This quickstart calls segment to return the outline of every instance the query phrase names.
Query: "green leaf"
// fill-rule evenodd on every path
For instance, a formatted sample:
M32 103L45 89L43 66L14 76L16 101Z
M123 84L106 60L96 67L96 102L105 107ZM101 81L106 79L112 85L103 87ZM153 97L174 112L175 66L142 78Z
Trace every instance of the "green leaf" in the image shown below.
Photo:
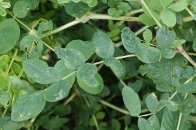
M68 49L76 49L80 51L83 55L85 59L86 60L87 60L91 57L94 52L95 48L93 43L92 45L92 42L88 42L88 41L85 42L81 40L74 40L70 42L69 42L66 47Z
M2 7L0 5L0 15L2 16L6 16L6 10Z
M0 43L0 54L4 54L11 50L16 44L16 43L18 40L20 36L20 29L18 23L13 19L6 19L1 22L0 23L0 32L3 32L1 33L0 34L0 40L1 38Z
M156 115L153 115L149 117L148 120L148 121L151 126L153 130L160 130L160 124L158 119Z
M193 82L189 83L183 84L177 87L176 90L181 93L185 93L189 92L194 93L196 92L196 82Z
M156 24L156 23L153 18L145 14L141 14L139 17L139 20L144 24L148 26L152 26Z
M173 101L161 100L160 102L166 106L170 111L177 111L178 109L178 104L177 103Z
M196 38L195 37L192 47L195 52L196 50Z
M44 94L44 99L49 102L56 102L63 99L69 94L71 87L67 82L66 80L62 80L58 81L54 83L47 88L45 89Z
M176 24L176 17L175 13L171 10L167 8L165 9L161 12L160 17L162 21L166 26L170 27L174 27Z
M17 130L21 128L24 124L23 122L18 122L17 120L17 122L10 119L12 118L8 117L1 117L0 120L0 129L3 130Z
M120 130L121 128L120 122L118 120L114 119L112 119L111 123L113 130Z
M153 130L151 126L147 120L143 118L139 118L138 120L138 124L139 130Z
M161 28L157 31L156 35L156 39L158 46L161 50L166 50L170 48L171 48L171 47L174 43L176 36L174 32L175 31L171 31L165 28Z
M31 78L37 82L41 84L48 84L53 83L59 80L60 79L60 75L59 75L58 71L57 71L53 68L52 67L48 67L48 66L44 61L36 59L27 59L29 60L25 60L22 65L23 65L24 70L27 75Z
M78 80L84 81L88 86L95 87L99 86L99 84L97 80L96 80L94 76L97 72L97 67L95 65L88 63L86 64L85 64L78 69L77 74L76 76Z
M102 111L101 111L97 113L96 112L95 118L96 116L96 119L100 120L104 119L105 115L106 114Z
M96 73L92 79L94 79L94 81L89 81L93 83L95 80L95 84L98 84L95 86L96 85L90 86L85 82L86 81L80 80L78 79L77 81L80 87L85 91L91 94L98 94L102 92L100 91L102 91L104 86L102 77L97 73Z
M0 70L5 70L6 66L8 66L10 61L10 57L7 55L2 55L0 58Z
M139 115L141 111L141 103L138 95L132 88L128 87L124 87L122 90L122 94L124 103L126 107L129 111L132 117L133 116L139 116Z
M89 10L90 9L88 5L85 3L81 2L75 3L71 1L72 2L66 3L64 7L65 7L65 11L70 15L74 17L80 18L84 16Z
M9 83L11 84L12 88L17 90L18 89L22 89L22 85L21 81L18 77L14 76L9 76L8 79Z
M118 78L121 78L122 77L124 72L124 68L122 64L119 60L114 58L115 57L110 57L112 58L109 58L105 60L104 59L104 64L109 67L111 68L111 69Z
M99 31L95 33L92 39L93 44L94 44L96 49L95 50L96 53L99 57L104 58L109 58L113 56L114 54L114 47L113 43L107 34L103 32Z
M41 36L42 33L46 31L52 30L53 28L53 23L50 19L50 21L43 21L40 23L38 28L37 31L38 36Z
M148 43L152 40L152 32L148 29L146 29L143 33L143 37L147 44Z
M128 12L131 8L129 4L125 2L121 2L118 6L118 8L124 12Z
M47 129L54 129L52 130L57 129L63 128L62 127L65 123L69 121L67 118L50 118L50 121L49 119L45 125L44 123L44 128Z
M163 5L161 6L165 8L172 4L174 0L160 0L160 4Z
M85 59L83 55L79 50L75 49L69 49L55 48L54 50L58 58L62 59L67 68L74 69L76 69L83 65L85 63Z
M158 101L156 95L154 93L150 93L152 94L148 95L145 101L148 108L151 113L156 113L158 109Z
M14 15L19 18L24 18L31 9L32 9L36 6L37 2L37 0L19 0L21 1L17 1L14 5L13 10Z
M136 53L136 55L140 61L141 61L145 63L153 63L158 61L158 59L159 61L161 57L161 53L157 48L151 47L148 45L150 44L142 43L140 47Z
M8 93L3 93L3 92L0 92L0 104L5 107L5 108L9 106L9 103L11 100L10 97ZM0 125L0 126L2 126ZM0 123L1 124L1 123Z
M140 44L141 43L139 38L135 36L135 35L128 27L124 27L126 28L122 29L122 33L121 36L123 44L126 50L131 53L136 53L138 51Z
M187 5L188 5L187 0L179 0L175 2L168 7L170 9L174 11L175 12L179 12L185 9L186 9Z
M45 105L45 101L43 97L43 91L34 91L36 92L29 93L25 95L19 96L16 101L12 108L11 116L12 120L17 121L22 121L27 120L36 116L42 111Z

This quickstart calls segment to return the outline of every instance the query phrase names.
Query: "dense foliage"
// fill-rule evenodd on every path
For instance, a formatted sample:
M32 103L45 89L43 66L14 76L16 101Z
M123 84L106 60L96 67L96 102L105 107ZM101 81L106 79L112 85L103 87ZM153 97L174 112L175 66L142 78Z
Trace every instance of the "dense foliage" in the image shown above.
M61 129L66 130L162 130L193 130L196 126L196 99L195 95L196 89L196 51L196 0L190 0L79 0L0 0L0 116L0 130L13 130L18 129L39 130L44 129L57 130Z

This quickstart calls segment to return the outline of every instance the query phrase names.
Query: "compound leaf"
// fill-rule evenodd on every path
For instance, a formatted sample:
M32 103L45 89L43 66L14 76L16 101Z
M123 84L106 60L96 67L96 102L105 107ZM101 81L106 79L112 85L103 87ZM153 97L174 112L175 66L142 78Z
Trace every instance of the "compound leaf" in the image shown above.
M128 87L124 87L122 91L123 100L126 107L129 111L132 117L133 116L139 116L139 115L141 111L141 103L138 95L132 88Z

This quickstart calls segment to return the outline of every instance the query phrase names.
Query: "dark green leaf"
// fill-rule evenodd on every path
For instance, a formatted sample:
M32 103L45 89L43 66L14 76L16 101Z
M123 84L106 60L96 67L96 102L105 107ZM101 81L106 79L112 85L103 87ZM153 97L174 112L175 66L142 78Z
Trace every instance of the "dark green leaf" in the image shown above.
M25 95L19 96L14 105L13 106L12 110L11 115L12 120L17 121L22 121L27 120L36 116L42 111L45 105L45 101L43 97L43 91L34 91L36 92L29 93Z
M59 58L63 60L65 65L67 66L65 67L72 69L76 69L83 65L85 63L85 59L83 55L79 50L75 49L66 49L60 48L56 48L54 49L56 54L58 57Z
M20 36L20 29L18 23L13 19L6 19L1 22L0 23L0 40L1 38L0 43L0 54L4 54L11 50L16 44L16 43L18 40Z
M52 67L48 67L48 66L44 61L36 59L28 59L23 62L23 67L25 72L29 77L33 79L37 82L41 84L47 84L54 83L54 82L59 80L60 79L60 75L59 75L58 71L57 71L53 68Z
M92 40L92 41L94 44L96 49L95 50L96 53L99 57L104 58L109 58L113 56L114 54L114 47L113 43L107 34L100 31L98 32L96 32L93 37Z
M135 34L127 27L123 29L122 32L121 36L123 44L126 50L131 53L136 53L138 51L140 44L141 43L139 38L135 36Z
M68 49L76 49L80 51L82 53L86 60L87 60L91 57L94 52L95 48L93 43L92 45L92 42L87 42L89 41L85 42L81 40L74 40L70 42L69 42L66 47Z
M196 38L195 37L192 47L195 52L196 50Z
M121 62L113 57L109 58L104 61L105 65L111 68L115 75L119 78L121 78L124 72L124 68Z
M141 105L140 100L138 95L132 88L128 87L124 87L122 91L123 100L126 107L129 111L132 117L133 116L139 116L139 115L141 111Z

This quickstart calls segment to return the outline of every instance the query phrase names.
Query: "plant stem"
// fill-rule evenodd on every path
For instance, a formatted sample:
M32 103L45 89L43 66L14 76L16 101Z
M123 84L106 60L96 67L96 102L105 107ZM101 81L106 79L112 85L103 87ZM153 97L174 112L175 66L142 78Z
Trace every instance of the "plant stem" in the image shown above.
M183 20L183 22L188 22L193 20L195 19L191 16L187 16L189 17L184 17Z
M88 13L87 12L86 17L88 17L88 19L92 19L107 20L113 20L128 21L139 21L139 18L137 17L128 17L124 16L118 17L113 17L109 15L103 14L96 14L92 13Z
M180 113L178 120L178 122L176 130L180 130L180 122L181 124L182 113Z
M116 106L107 102L103 100L100 100L100 103L109 107L113 109L122 113L126 115L130 115L131 114L127 111Z
M69 77L76 73L76 71L73 72L66 76L61 79L62 80L64 80Z
M194 53L188 52L187 54L189 55L196 56L196 53Z
M145 0L141 0L142 3L152 17L159 27L161 28L162 26L152 13L145 2L143 1Z
M64 25L53 30L43 34L41 38L45 38L46 37L57 33L63 30L75 25L81 22L79 21L81 20L75 20L73 21L68 23Z
M47 44L42 40L43 44L53 51L55 50Z
M149 113L149 114L140 115L139 118L149 116L153 115L153 113Z
M63 104L63 105L67 105L72 99L73 101L73 99L76 95L77 94L72 94Z
M12 65L14 61L16 56L17 56L18 50L19 49L16 49L13 56L8 68L6 73L6 77L7 77Z
M184 47L180 46L178 48L180 53L194 66L196 69L196 64L190 57L183 48Z
M94 122L97 130L99 130L99 128L97 120L94 115L92 115L93 119Z
M128 86L124 83L124 81L123 80L119 79L119 80L124 87Z
M129 15L132 15L143 12L143 10L142 9L139 9L131 11L130 10Z
M6 107L1 117L4 117L8 109L8 107Z
M196 21L196 18L195 20L194 15L189 8L186 8L186 11L190 14L192 18Z

